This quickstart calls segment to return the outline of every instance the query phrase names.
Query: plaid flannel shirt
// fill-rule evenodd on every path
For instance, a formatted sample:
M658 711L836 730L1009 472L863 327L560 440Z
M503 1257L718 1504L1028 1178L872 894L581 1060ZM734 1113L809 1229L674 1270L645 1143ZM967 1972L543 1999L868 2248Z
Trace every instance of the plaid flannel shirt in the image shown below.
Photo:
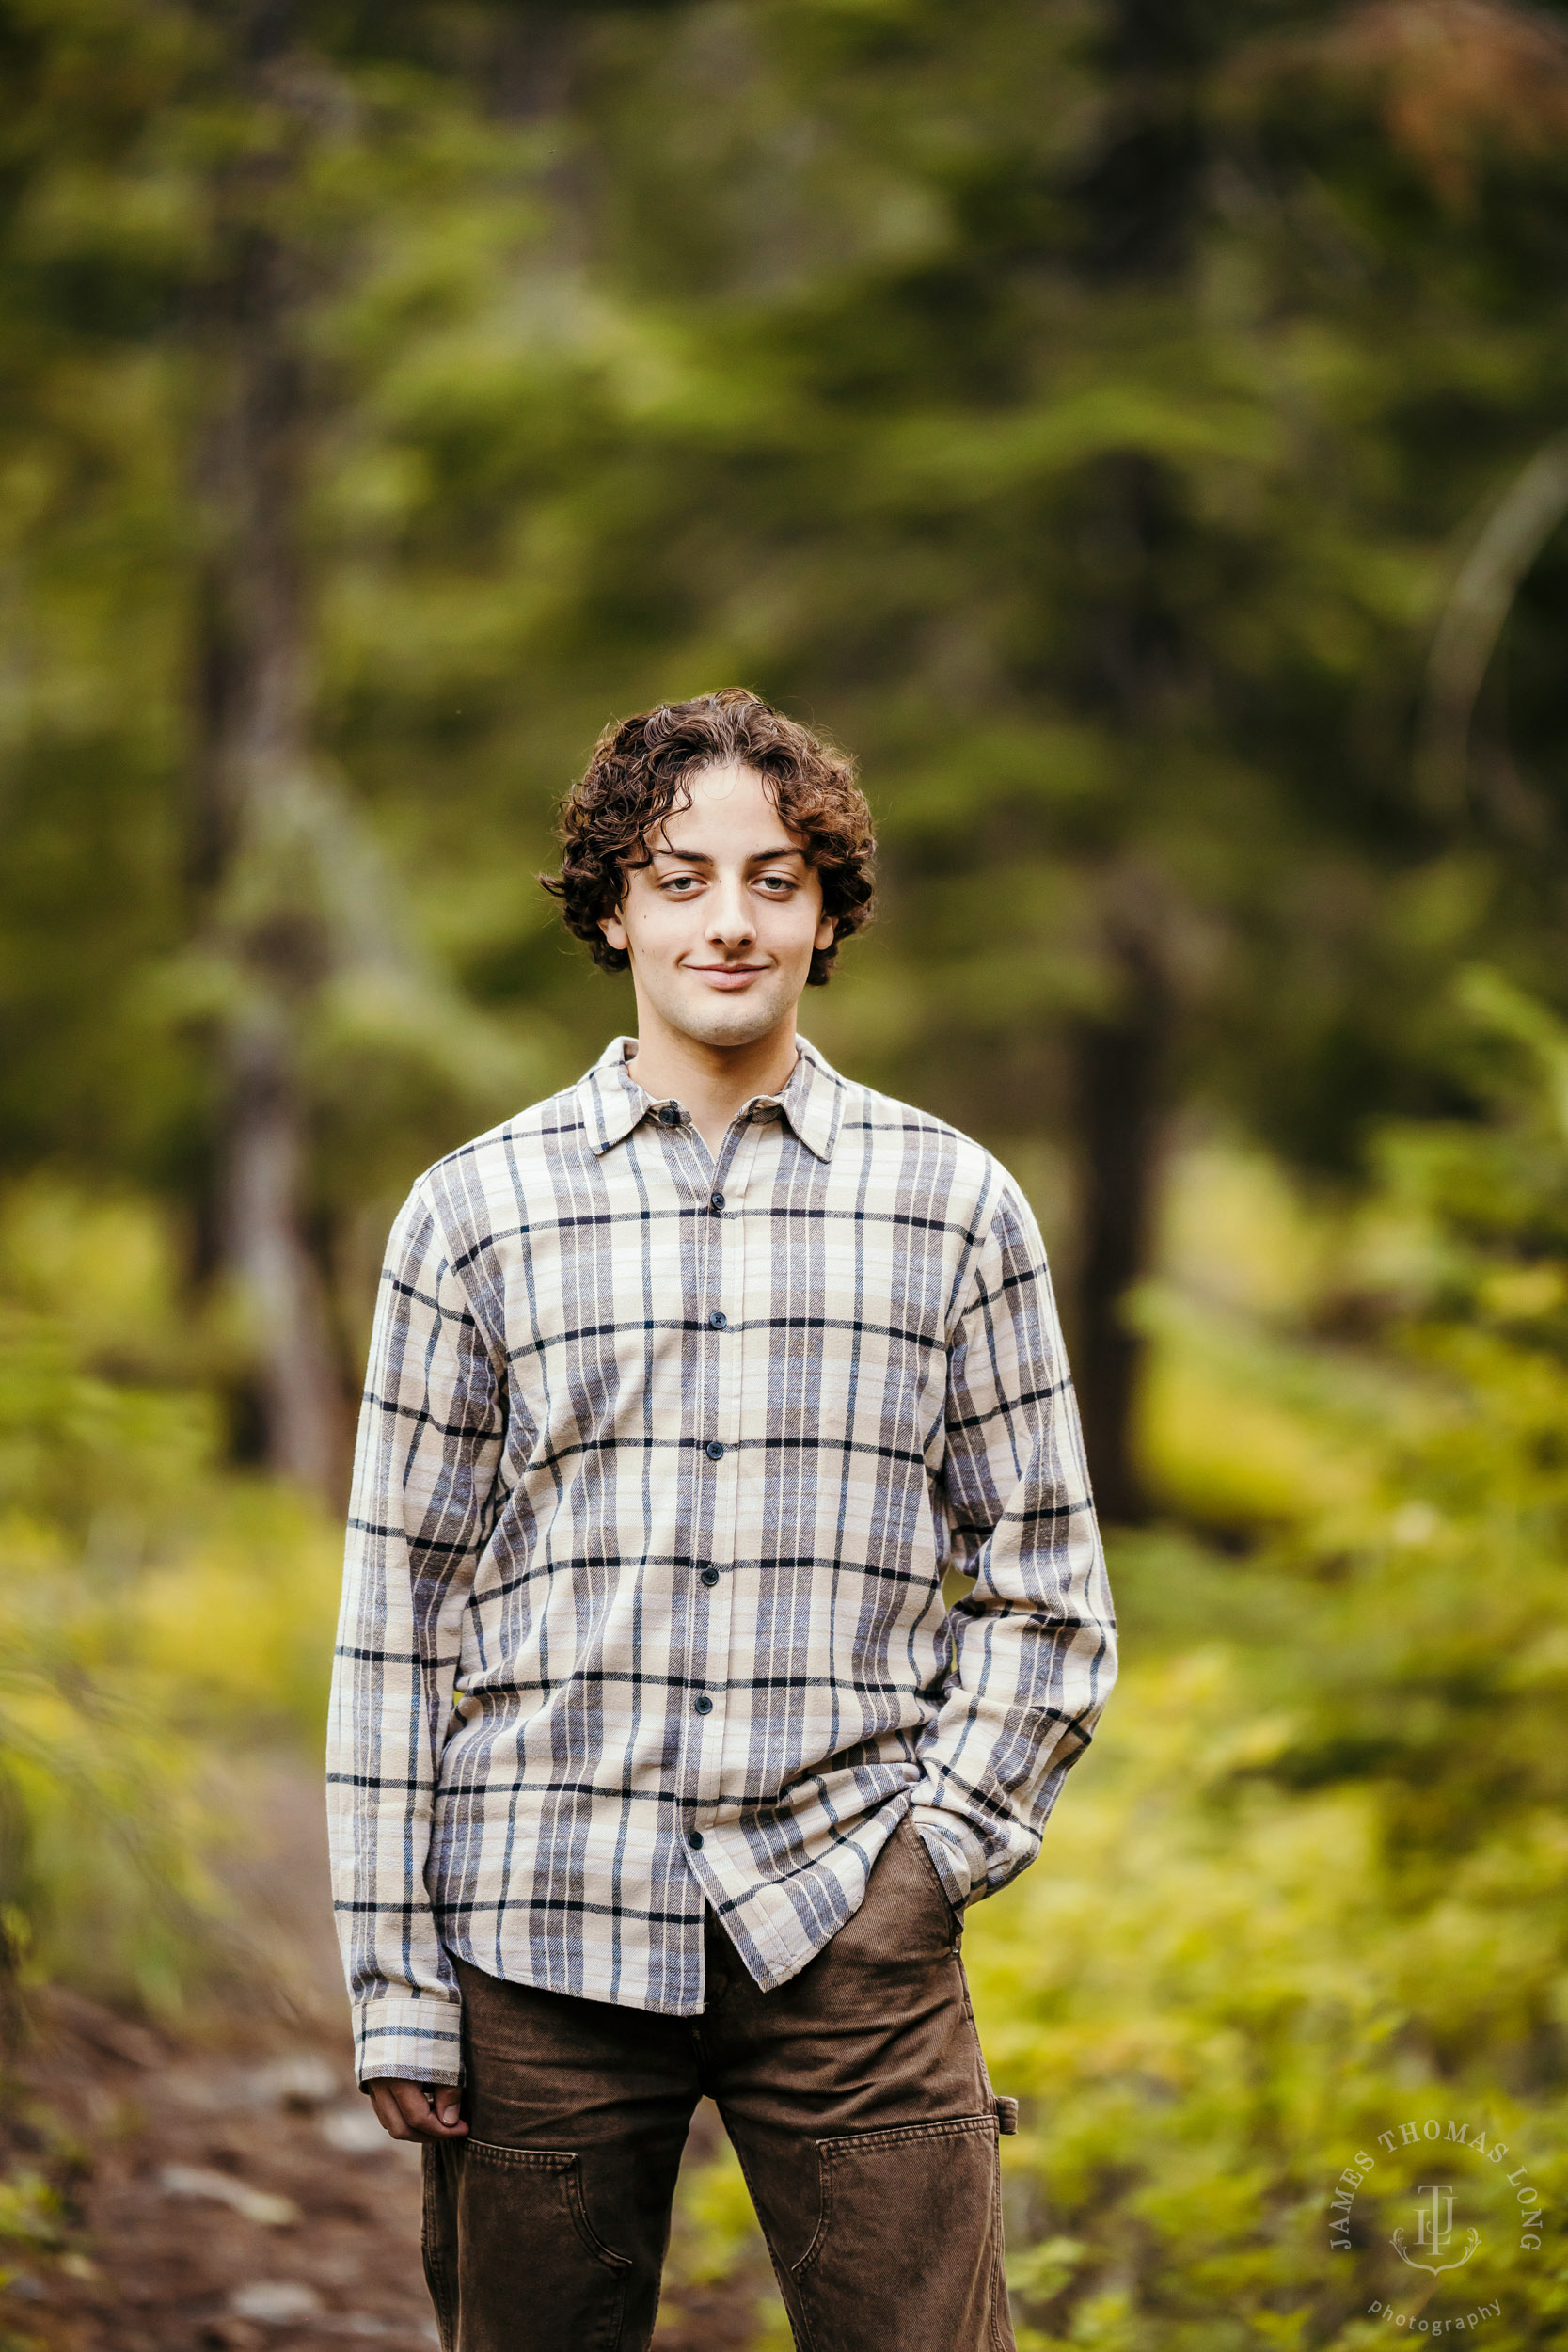
M703 2009L703 1906L712 1905L760 1986L787 1981L857 1909L876 1854L910 1809L956 1907L1027 1866L1066 1771L1085 1744L1115 1674L1112 1617L1072 1397L1039 1234L1020 1191L989 1153L939 1120L843 1079L807 1044L781 1095L747 1105L713 1160L686 1111L639 1089L619 1039L581 1082L442 1160L417 1184L391 1233L360 1426L328 1750L334 1884L362 2078L460 2079L455 1953L495 1977L678 2016ZM975 1580L950 1612L942 1586L951 1565Z

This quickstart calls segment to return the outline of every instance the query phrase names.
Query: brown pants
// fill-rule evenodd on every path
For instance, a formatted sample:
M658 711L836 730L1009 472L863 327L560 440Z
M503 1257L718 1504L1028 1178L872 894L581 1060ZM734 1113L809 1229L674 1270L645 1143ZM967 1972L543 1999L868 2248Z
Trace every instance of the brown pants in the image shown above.
M500 1982L463 1963L467 2140L426 2146L424 2256L445 2352L641 2352L652 2337L676 2173L691 2113L704 2092L715 2099L746 2174L798 2344L806 2352L1007 2352L1013 2344L1003 2284L996 2109L980 2053L950 1908L919 1836L906 1819L878 1859L863 1907L793 1981L760 1993L710 1913L706 1931L707 2005L700 2018L677 2019Z

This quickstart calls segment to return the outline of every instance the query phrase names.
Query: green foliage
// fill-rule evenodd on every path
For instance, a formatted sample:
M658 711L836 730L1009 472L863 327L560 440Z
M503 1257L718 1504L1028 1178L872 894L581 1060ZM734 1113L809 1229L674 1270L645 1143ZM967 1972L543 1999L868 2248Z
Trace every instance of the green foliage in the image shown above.
M191 1381L202 1359L179 1310L166 1231L156 1212L130 1199L92 1205L60 1187L35 1183L0 1202L0 1904L9 1962L25 1979L62 1977L110 1997L172 2008L223 1955L230 1931L209 1861L225 1835L204 1741L222 1728L226 1742L316 1733L325 1701L337 1584L337 1535L294 1497L221 1470L213 1397Z
M1568 202L1553 125L1565 81L1553 12L1448 8L1426 44L1403 8L1241 12L1178 7L1153 74L1197 142L1159 266L1111 266L1105 183L1127 126L1113 12L992 0L964 10L739 0L648 9L428 12L299 12L321 97L303 146L276 108L241 103L214 24L178 6L118 5L5 14L14 55L0 268L10 317L6 577L26 626L1 714L9 833L0 907L5 1151L22 1167L55 1153L199 1200L213 1139L209 985L177 965L193 924L187 815L203 536L194 446L214 364L200 301L239 158L292 157L265 222L298 249L315 452L307 517L326 832L307 853L357 893L367 817L397 888L372 887L377 938L405 943L400 980L356 948L309 1046L315 1216L338 1231L436 1151L572 1066L618 1017L625 993L590 985L534 889L552 801L609 711L740 675L808 708L862 753L887 845L883 935L816 1014L827 1043L1014 1149L1071 1134L1057 1060L1063 1025L1114 1002L1117 923L1152 924L1182 1018L1177 1081L1308 1160L1352 1165L1369 1116L1445 1108L1458 1097L1442 975L1478 944L1549 1001L1560 992L1555 839L1557 559L1544 557L1501 650L1518 755L1478 762L1471 805L1421 805L1406 753L1425 641L1462 532L1561 421L1560 296ZM452 972L489 1014L459 1020Z
M1131 1666L1103 1736L1064 1802L1037 1870L974 1919L968 1951L995 2077L1025 2101L1029 2126L1009 2156L1019 2295L1037 2352L1057 2344L1344 2346L1380 2340L1372 2302L1418 2313L1433 2287L1390 2251L1433 2163L1427 2118L1500 2138L1546 2207L1562 2193L1568 2089L1562 1736L1568 1643L1564 1613L1564 1247L1556 1211L1568 1157L1555 1083L1568 1032L1491 983L1467 992L1497 1037L1528 1026L1536 1069L1494 1085L1509 1100L1494 1126L1390 1135L1382 1193L1323 1255L1338 1279L1294 1301L1295 1337L1274 1337L1228 1359L1238 1412L1220 1421L1246 1454L1259 1394L1317 1451L1329 1475L1242 1565L1206 1557L1166 1535L1126 1544L1117 1565ZM1444 2280L1431 2319L1499 2299L1489 2340L1520 2347L1557 2341L1568 2295L1559 2230L1522 2249L1512 2190L1485 2160L1465 2169L1447 2153L1482 2237L1461 2287ZM1375 2160L1355 2198L1356 2251L1330 2248L1329 2196L1359 2149ZM1354 1484L1338 1482L1350 1411L1361 1421ZM1186 1327L1173 1320L1162 1335L1179 1386ZM1342 1336L1359 1273L1359 1341ZM1342 1327L1329 1341L1310 1329L1313 1309ZM1397 1262L1402 1289L1375 1286Z

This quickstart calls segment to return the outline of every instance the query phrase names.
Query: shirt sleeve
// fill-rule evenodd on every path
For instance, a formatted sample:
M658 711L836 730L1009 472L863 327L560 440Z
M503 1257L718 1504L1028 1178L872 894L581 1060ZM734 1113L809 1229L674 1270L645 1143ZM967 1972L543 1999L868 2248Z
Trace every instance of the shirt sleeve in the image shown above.
M1042 1243L1033 1216L1014 1184L999 1175L998 1189L949 1341L944 1472L952 1565L974 1576L974 1589L949 1614L950 1662L940 1708L919 1749L922 1776L913 1792L913 1818L955 1905L1002 1886L1037 1856L1043 1826L1068 1771L1086 1745L1116 1675L1115 1625L1077 1413Z
M492 1493L504 1433L503 1394L495 1366L431 1209L417 1187L394 1225L384 1266L357 1439L328 1729L328 1820L335 1911L353 2009L358 2078L395 2076L452 2085L460 2080L460 1991L439 1939L427 1884L434 1790L454 1696L464 1613L493 1514Z

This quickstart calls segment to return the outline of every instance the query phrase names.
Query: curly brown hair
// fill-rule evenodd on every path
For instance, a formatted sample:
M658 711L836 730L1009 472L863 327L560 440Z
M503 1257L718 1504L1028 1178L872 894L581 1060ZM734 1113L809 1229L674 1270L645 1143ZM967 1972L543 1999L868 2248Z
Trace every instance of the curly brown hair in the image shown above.
M544 887L562 901L562 919L606 970L626 969L630 957L608 943L599 925L622 903L627 871L649 865L648 838L671 811L689 804L689 780L703 769L732 764L752 768L768 781L781 818L801 839L807 861L821 879L824 913L835 925L833 943L813 952L808 985L827 983L840 941L861 930L872 916L874 841L869 810L849 758L744 688L731 688L635 715L611 724L601 737L583 775L561 805L559 830L563 853L560 874L539 876Z

